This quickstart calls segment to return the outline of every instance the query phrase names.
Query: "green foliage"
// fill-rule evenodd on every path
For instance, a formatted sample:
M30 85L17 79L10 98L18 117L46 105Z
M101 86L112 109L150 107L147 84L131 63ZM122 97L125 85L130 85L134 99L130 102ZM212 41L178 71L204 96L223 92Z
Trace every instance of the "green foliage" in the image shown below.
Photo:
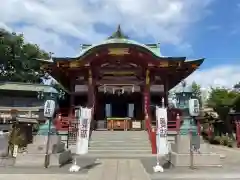
M208 101L208 105L213 108L227 106L229 107L233 105L234 100L239 96L239 93L234 91L229 91L228 89L222 88L212 88Z
M35 44L26 43L22 34L17 34L8 32L3 29L0 29L0 81L4 81L27 82L36 82L39 80L40 66L41 61L36 60L39 59L45 59L50 57L45 51L43 51Z
M221 145L227 145L228 141L228 136L223 135L222 137L221 135L220 144Z
M209 142L212 144L220 144L221 138L220 136L216 136L211 139L209 139Z
M234 145L234 140L230 138L228 138L228 140L226 144L226 146L231 147L235 146Z
M192 86L193 95L197 98L198 98L198 99L200 103L200 106L202 104L201 99L202 101L201 94L201 86L194 81L191 86Z
M237 99L240 95L239 93L235 91L231 91L227 89L223 88L212 88L208 101L208 106L213 108L218 114L221 121L222 120L224 122L226 130L231 136L232 132L232 128L230 120L228 115L231 108L233 108L235 105L236 97Z
M234 140L229 137L230 136L224 135L222 136L216 136L211 139L205 139L208 140L211 144L220 145L226 146L230 147L233 147L234 143Z
M240 87L240 82L238 82L238 83L234 85L234 87L235 89L239 89Z

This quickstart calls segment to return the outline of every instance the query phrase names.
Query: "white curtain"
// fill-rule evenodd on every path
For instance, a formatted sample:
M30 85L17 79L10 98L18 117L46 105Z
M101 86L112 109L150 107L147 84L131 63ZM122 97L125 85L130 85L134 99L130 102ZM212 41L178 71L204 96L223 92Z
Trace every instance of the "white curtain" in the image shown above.
M105 104L105 111L106 117L111 117L112 116L111 113L112 115L111 110L111 104Z
M129 117L133 118L134 116L134 104L128 104L128 117Z

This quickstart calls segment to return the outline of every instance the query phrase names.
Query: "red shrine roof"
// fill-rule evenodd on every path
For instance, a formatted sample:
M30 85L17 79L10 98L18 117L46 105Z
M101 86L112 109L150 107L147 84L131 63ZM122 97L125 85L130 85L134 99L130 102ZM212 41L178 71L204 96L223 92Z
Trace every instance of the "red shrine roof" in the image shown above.
M203 62L205 58L190 61L186 61L186 57L166 57L161 55L160 50L159 44L142 44L130 39L125 35L123 33L119 25L117 31L115 32L109 37L104 41L98 44L93 45L87 44L83 44L81 50L79 57L54 57L50 60L44 62L43 68L50 70L53 77L57 79L63 79L60 82L68 80L68 74L77 69L78 71L91 67L89 66L102 68L101 67L102 64L106 63L106 61L110 61L114 60L122 62L122 64L130 62L132 63L139 64L143 67L147 68L151 71L155 71L155 75L159 73L160 74L164 72L164 74L171 76L171 80L170 89L176 85L196 70Z

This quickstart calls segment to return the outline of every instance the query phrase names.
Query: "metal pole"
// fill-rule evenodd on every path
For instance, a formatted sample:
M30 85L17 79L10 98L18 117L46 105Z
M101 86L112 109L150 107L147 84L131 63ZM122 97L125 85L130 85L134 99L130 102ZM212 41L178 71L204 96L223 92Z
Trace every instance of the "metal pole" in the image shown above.
M194 169L194 160L193 145L193 138L192 133L193 135L192 131L192 127L190 127L190 134L189 132L190 138L190 169Z
M193 118L195 117L191 117L192 119L190 121L190 132L189 130L190 134L189 132L190 138L190 169L196 169L196 167L194 165L194 156L195 146L193 144L193 128L192 128L194 123L194 119Z
M46 150L44 163L44 167L47 168L48 168L48 167L50 163L49 147L50 141L50 137L51 125L52 119L50 118L46 119L49 121L48 132L47 139Z

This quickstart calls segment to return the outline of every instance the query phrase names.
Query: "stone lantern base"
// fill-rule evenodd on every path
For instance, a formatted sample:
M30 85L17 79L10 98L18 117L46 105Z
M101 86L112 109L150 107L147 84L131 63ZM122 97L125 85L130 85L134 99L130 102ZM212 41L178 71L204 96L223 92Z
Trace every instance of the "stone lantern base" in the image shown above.
M16 161L15 166L43 166L44 164L45 154L46 150L47 136L42 135L38 135L34 137L34 139L33 143L28 145L27 148L27 153L23 154L18 154L16 158ZM66 149L65 148L65 143L61 142L61 137L57 135L50 135L49 145L50 165L51 166L60 166L65 164L72 160L72 154L70 150Z
M170 156L169 158L171 163L175 166L189 166L191 165L190 160L191 162L190 151L190 136L188 135L177 135L175 138L175 143L172 143L171 146L171 151ZM193 164L195 167L204 166L212 166L221 167L221 161L220 154L218 154L210 152L210 150L207 144L202 141L202 145L201 143L200 146L199 152L194 152L193 155Z

